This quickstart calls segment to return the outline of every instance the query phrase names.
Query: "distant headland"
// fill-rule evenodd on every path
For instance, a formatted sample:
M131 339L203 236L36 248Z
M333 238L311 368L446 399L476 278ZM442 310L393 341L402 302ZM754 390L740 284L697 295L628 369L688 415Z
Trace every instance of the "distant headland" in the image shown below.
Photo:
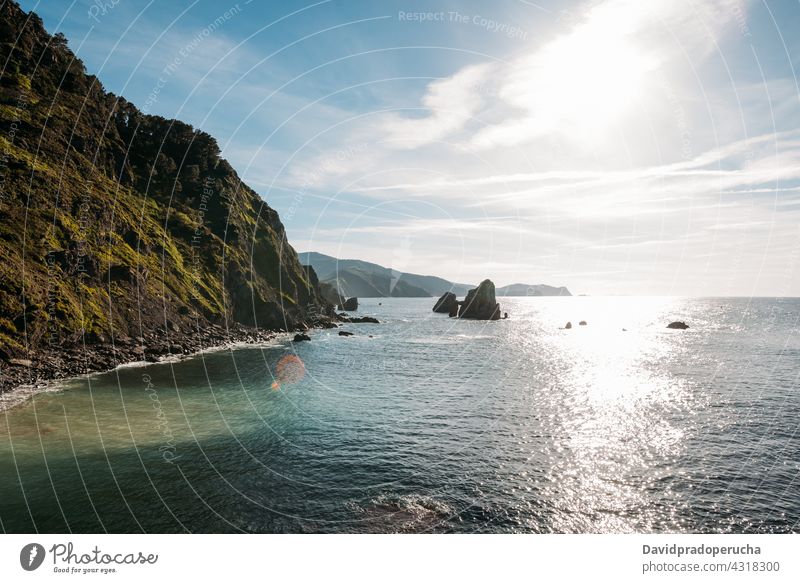
M338 293L343 297L360 297L364 298L385 297L439 297L448 292L463 297L479 285L453 282L440 277L403 272L373 263L352 259L342 259L316 252L299 253L301 263L311 266L317 274L321 283L328 288L328 293ZM566 287L559 287L543 284L532 284L517 283L500 287L495 290L496 295L503 297L516 296L572 296ZM335 297L330 297L329 302L338 303Z

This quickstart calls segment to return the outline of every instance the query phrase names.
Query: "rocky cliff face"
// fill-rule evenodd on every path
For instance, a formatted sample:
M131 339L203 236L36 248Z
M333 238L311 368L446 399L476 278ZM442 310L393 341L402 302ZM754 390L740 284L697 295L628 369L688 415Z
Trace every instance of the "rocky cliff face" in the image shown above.
M144 114L125 99L106 92L69 49L63 35L49 36L37 15L24 13L13 1L0 5L0 182L0 356L20 355L38 348L57 348L80 342L107 342L115 336L141 337L156 329L195 329L212 324L242 324L272 330L293 329L331 312L331 305L321 297L317 281L302 269L276 212L242 181L223 158L213 137L182 122Z

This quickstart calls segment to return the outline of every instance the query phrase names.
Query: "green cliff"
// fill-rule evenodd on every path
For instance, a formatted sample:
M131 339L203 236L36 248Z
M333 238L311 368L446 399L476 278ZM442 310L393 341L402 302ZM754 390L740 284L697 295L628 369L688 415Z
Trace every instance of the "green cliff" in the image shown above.
M303 269L276 212L242 181L221 154L213 137L182 122L144 114L125 99L107 92L70 50L63 35L49 36L37 15L24 13L15 2L0 5L0 349L5 359L37 349L85 342L106 342L112 337L139 337L154 329L197 329L207 325L241 324L270 330L293 329L313 321L320 313L330 313L330 305L321 297L316 279Z

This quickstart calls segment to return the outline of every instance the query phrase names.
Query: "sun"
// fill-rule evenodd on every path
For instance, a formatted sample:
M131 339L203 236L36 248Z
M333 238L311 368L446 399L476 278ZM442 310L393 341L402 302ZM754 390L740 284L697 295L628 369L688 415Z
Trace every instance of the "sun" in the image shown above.
M539 130L602 131L612 126L641 99L647 72L652 68L645 48L636 45L632 39L611 27L587 24L549 43L525 61L520 74L506 86L504 97L517 106L529 110Z

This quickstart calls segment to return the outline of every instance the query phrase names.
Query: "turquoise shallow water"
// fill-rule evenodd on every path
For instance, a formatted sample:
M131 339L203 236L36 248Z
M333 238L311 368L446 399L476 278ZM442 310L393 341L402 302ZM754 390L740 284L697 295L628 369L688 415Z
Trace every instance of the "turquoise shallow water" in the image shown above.
M378 316L382 324L344 325L355 337L338 337L337 330L312 332L312 341L210 352L178 363L131 367L66 383L62 391L45 393L0 416L0 525L5 532L783 532L800 531L800 348L798 299L573 298L509 298L501 302L512 318L497 322L459 321L431 313L432 299L364 299L358 313ZM664 329L675 318L693 325L687 332ZM573 330L559 329L571 319Z

